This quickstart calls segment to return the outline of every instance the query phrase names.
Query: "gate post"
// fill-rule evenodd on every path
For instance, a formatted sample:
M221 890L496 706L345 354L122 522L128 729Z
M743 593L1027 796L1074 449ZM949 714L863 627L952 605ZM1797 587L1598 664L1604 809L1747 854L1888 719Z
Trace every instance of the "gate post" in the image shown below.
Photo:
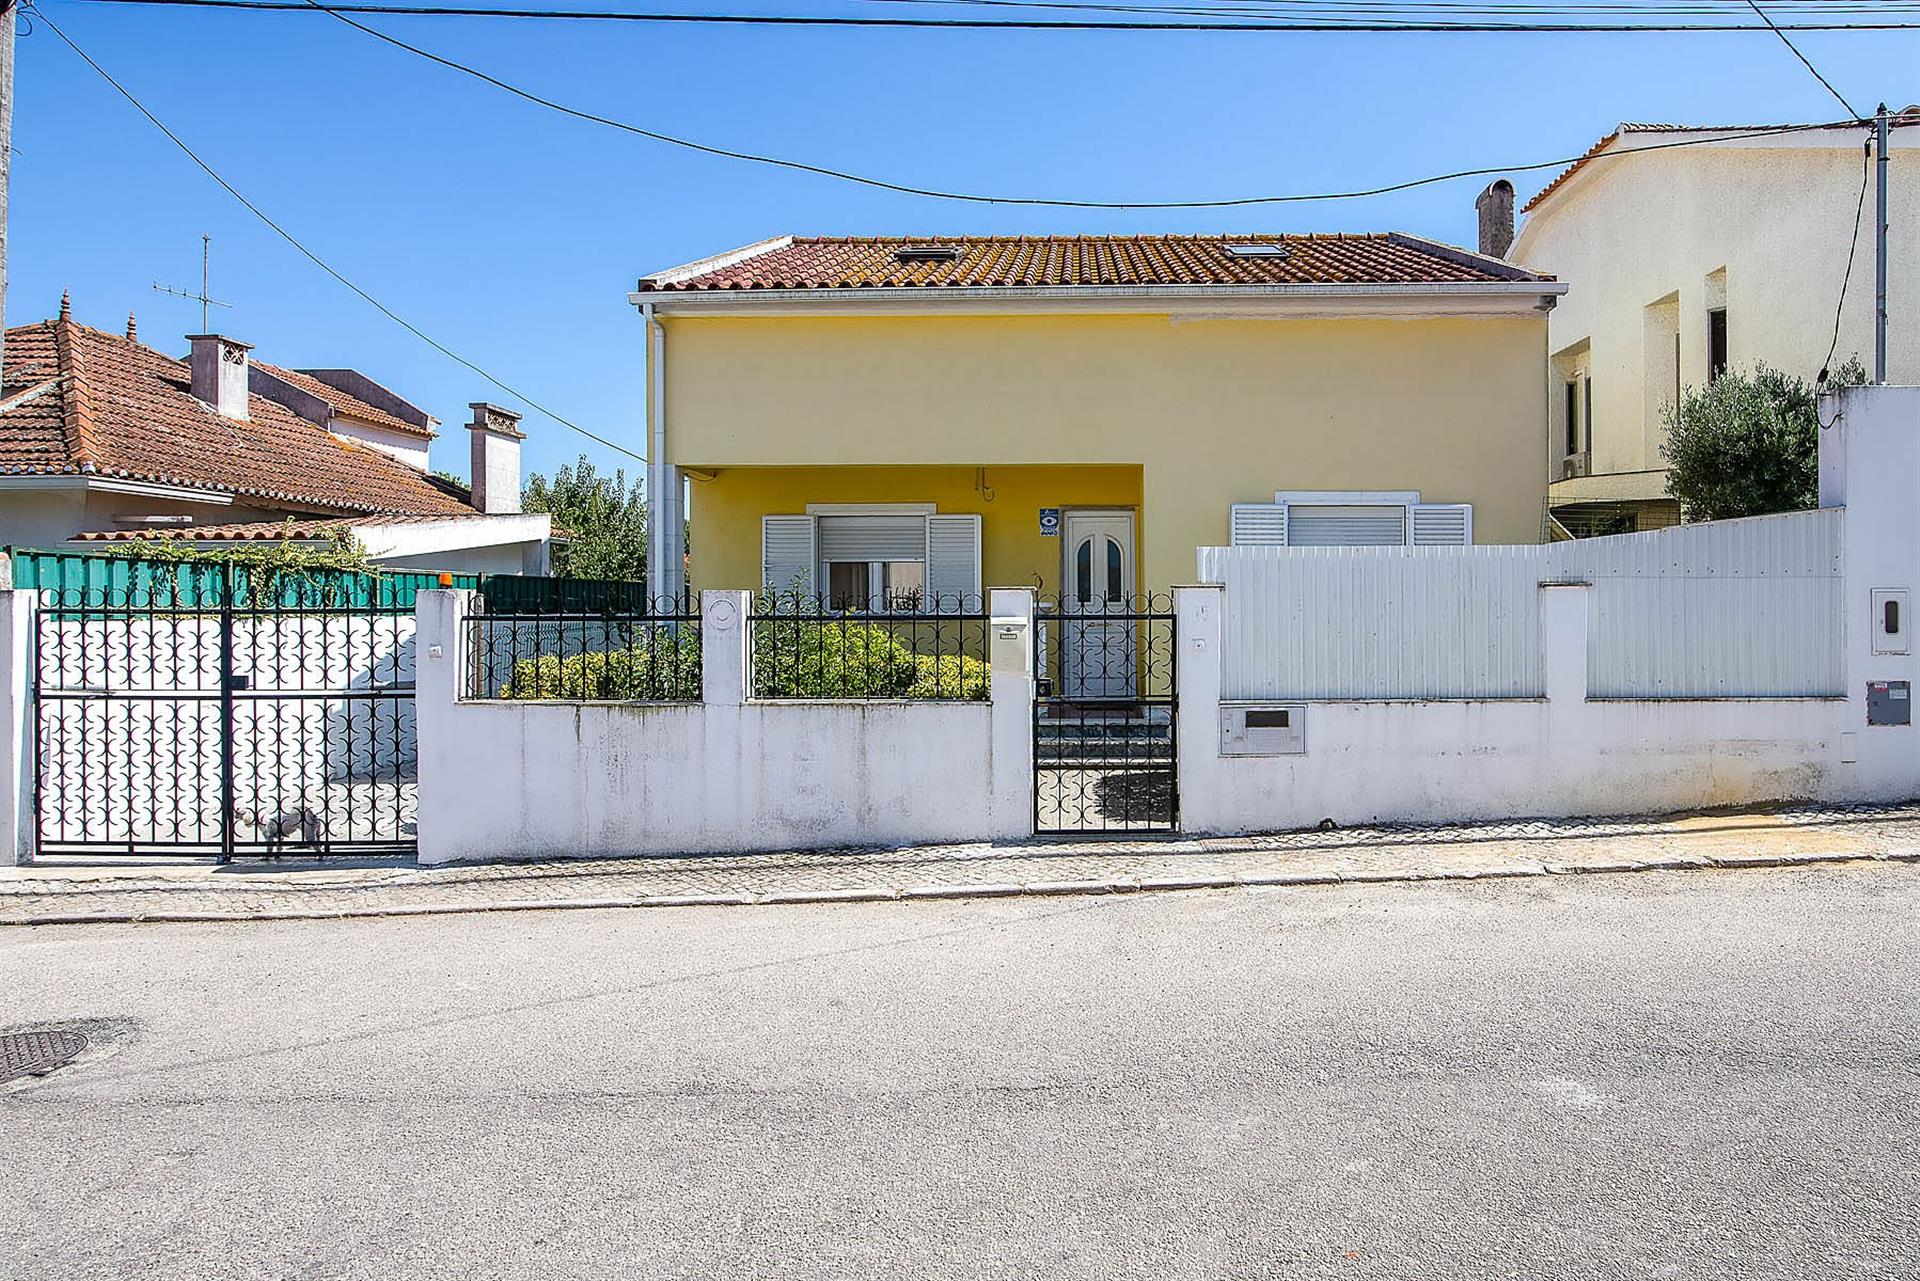
M1174 587L1176 692L1178 703L1176 759L1181 831L1185 834L1204 834L1218 830L1217 782L1219 775L1220 714L1223 679L1223 615L1227 588L1217 584Z
M0 550L0 865L24 865L33 861L36 833L34 798L36 777L32 656L38 604L36 591L11 588L10 559Z
M995 840L1022 841L1032 836L1035 824L1034 716L1035 683L1033 635L1036 595L1032 588L994 588L989 590L988 655L990 665L991 829Z

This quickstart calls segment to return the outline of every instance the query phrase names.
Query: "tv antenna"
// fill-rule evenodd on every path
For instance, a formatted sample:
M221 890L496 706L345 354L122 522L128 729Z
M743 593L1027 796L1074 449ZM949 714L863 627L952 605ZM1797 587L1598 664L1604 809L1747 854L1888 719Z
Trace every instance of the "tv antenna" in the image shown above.
M203 234L203 267L201 288L197 293L165 286L155 282L152 287L156 292L196 301L201 304L202 318L201 333L211 333L209 314L210 307L230 308L232 304L210 297L210 235Z

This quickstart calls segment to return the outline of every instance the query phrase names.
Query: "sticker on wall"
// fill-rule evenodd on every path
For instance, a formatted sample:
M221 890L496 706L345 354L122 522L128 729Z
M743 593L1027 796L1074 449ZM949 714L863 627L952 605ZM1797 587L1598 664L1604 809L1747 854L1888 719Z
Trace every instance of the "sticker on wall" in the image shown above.
M1057 537L1060 533L1061 520L1059 508L1040 508L1039 513L1039 526L1041 535L1047 537Z

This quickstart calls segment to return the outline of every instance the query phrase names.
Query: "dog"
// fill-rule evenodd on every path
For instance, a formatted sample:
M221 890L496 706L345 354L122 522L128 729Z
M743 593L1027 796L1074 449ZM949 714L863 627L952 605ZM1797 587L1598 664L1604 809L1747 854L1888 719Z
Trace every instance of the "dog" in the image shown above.
M324 830L320 817L309 807L301 805L278 813L269 814L265 811L241 808L235 810L235 820L248 824L257 830L268 844L268 857L279 858L290 839L297 834L299 844L317 849L324 835Z

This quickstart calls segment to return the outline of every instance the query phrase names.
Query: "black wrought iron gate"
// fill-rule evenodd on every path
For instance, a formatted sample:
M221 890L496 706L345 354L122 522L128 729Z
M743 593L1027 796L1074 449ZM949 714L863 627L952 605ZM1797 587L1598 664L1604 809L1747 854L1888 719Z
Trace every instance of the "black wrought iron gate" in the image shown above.
M362 576L308 576L223 565L188 564L158 574L120 575L98 584L42 590L33 659L37 761L35 795L39 851L240 857L410 852L415 848L417 793L412 600L384 602Z
M1179 809L1177 756L1176 625L1170 596L1144 595L1101 602L1043 597L1035 628L1037 686L1033 725L1035 833L1112 834L1166 832L1178 829Z

